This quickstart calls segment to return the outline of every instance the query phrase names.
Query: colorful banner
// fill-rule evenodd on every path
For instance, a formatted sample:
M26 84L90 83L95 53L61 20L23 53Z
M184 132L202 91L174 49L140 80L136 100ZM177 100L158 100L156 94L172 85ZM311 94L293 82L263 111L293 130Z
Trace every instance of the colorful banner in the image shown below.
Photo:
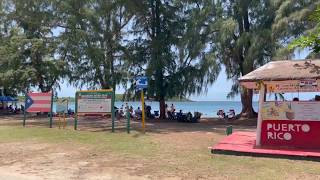
M289 102L285 101L287 102L264 102L263 105L261 113L262 113L262 119L265 120L305 120L316 121L320 121L320 101L295 101Z
M77 112L80 113L90 114L91 113L111 113L112 101L112 92L106 91L81 91L78 93L77 102Z
M280 93L291 92L319 92L320 90L320 82L319 80L311 79L303 79L305 80L300 80L282 81L275 81L265 82L267 86L267 91L270 92Z
M27 112L50 112L51 110L52 93L51 92L49 93L30 93L26 94L25 108Z
M320 147L320 123L317 121L312 121L290 120L281 120L283 121L275 120L266 120L262 122L261 139L261 145L268 146L276 146L295 147L307 149L309 148L312 149L316 148L319 149Z

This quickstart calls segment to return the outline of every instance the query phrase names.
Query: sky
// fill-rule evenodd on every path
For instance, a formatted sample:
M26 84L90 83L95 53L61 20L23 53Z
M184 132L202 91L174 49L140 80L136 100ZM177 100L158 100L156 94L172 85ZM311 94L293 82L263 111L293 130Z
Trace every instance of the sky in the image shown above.
M192 95L189 97L187 97L191 100L196 101L240 101L240 97L239 95L232 99L227 99L227 95L230 91L232 85L232 81L227 79L226 73L225 72L225 68L223 67L217 79L214 84L210 85L207 92L200 95ZM81 90L69 85L65 82L61 84L61 90L58 91L58 96L61 97L74 97L77 90ZM315 93L288 93L284 95L287 99L291 99L294 97L298 97L302 100L308 100L314 97ZM303 59L310 53L306 50L302 51L297 51L296 50L294 59ZM122 93L124 92L124 88L118 87L116 91L117 94ZM254 101L258 101L258 95L254 95ZM272 99L273 97L269 96L268 99Z

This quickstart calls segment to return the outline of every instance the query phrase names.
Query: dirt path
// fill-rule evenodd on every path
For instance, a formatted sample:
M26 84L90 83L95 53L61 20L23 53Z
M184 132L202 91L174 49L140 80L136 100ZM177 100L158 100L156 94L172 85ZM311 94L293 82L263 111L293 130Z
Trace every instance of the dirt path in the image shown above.
M19 180L30 179L46 179L50 180L57 179L87 179L91 180L102 179L145 179L148 177L136 176L127 173L129 169L136 170L127 164L128 162L119 160L118 158L111 155L105 156L102 154L95 154L90 147L69 144L67 145L56 144L58 145L50 144L26 142L27 143L6 143L0 144L0 179L15 179Z

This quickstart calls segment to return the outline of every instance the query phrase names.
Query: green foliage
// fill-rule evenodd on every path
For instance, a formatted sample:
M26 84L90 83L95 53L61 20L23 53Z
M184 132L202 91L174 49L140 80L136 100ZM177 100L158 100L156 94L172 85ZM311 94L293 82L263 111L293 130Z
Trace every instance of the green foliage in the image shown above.
M313 0L275 0L271 1L261 0L248 0L228 1L214 1L213 8L213 20L210 25L212 34L212 44L211 49L217 59L225 66L228 77L234 81L234 83L228 97L233 97L241 92L241 99L243 106L242 114L252 114L252 90L240 89L237 79L272 60L272 58L283 56L287 57L293 53L286 48L292 38L297 36L314 26L306 21L308 16L318 3Z
M199 94L206 90L207 85L212 84L220 71L220 67L213 55L207 49L210 42L208 37L210 33L208 27L208 23L211 19L211 1L206 0L194 2L195 1L174 1L149 0L145 1L136 2L136 7L141 7L135 23L134 29L138 37L135 42L143 53L138 53L146 64L145 71L149 79L148 95L154 97L160 101L160 105L161 115L164 111L164 103L165 97L184 96L197 93Z
M308 34L314 32L316 29L316 23L310 21L310 16L313 11L320 3L316 1L312 0L285 0L283 1L275 1L275 3L278 8L276 12L276 16L272 28L273 33L273 37L277 42L277 50L274 56L278 59L291 59L295 48L299 42L293 40L299 37L304 34ZM301 38L300 43L307 45L310 39L311 38ZM292 45L289 44L292 43Z
M166 100L171 97L185 97L186 95L203 92L209 84L213 83L220 69L213 56L207 49L209 43L208 39L209 31L208 23L211 16L211 1L207 0L200 1L196 3L188 0L180 1L175 0L169 1L156 0L152 1L138 1L120 0L108 1L68 0L64 1L50 0L33 0L29 1L7 0L0 4L7 8L3 8L0 28L8 27L0 31L6 35L1 39L0 52L0 62L3 68L1 72L1 84L5 84L7 89L15 90L19 92L37 87L42 91L48 91L66 76L70 83L80 87L86 86L91 89L104 88L114 88L120 84L133 90L132 77L141 74L145 74L150 78L148 93L149 97ZM132 94L129 90L126 94L129 98Z
M123 98L139 97L135 94L133 80L135 76L144 74L148 77L149 85L146 97L159 100L161 107L161 113L163 117L165 100L174 97L182 98L192 94L198 94L206 92L207 86L213 83L221 69L221 63L225 67L228 78L234 81L229 97L241 93L244 110L252 113L252 91L240 89L237 79L269 61L275 57L289 57L295 47L311 47L316 52L320 50L319 43L319 10L315 11L311 21L307 20L309 16L319 3L313 0L226 0L222 1L202 0L142 0L138 1L126 0L111 0L107 1L97 0L31 0L27 1L17 0L1 0L0 5L0 86L5 86L6 92L14 94L36 88L44 92L49 91L54 87L59 86L59 82L67 79L69 83L79 87L86 86L91 89L106 88L115 88L121 84L127 90ZM287 45L303 34L307 35L293 42L288 50Z
M306 35L299 38L295 40L289 45L289 49L294 49L298 47L301 48L311 48L314 53L319 53L320 51L320 5L313 13L310 17L310 21L317 23L314 29Z
M3 8L5 19L2 23L1 26L5 27L1 33L4 33L3 42L0 46L0 63L2 68L0 71L1 75L0 82L4 85L6 89L12 92L18 92L25 91L33 87L39 88L43 92L47 92L51 90L53 86L57 85L58 87L57 81L62 78L65 72L65 64L57 54L57 50L58 40L53 31L55 18L52 6L53 1L49 0L44 1L40 0L28 1L8 0L2 2L8 8Z
M244 0L238 1L215 1L212 7L213 19L210 24L212 34L210 36L212 43L210 48L215 58L219 60L224 66L226 69L227 77L233 80L234 83L228 96L231 98L240 93L243 106L242 114L243 113L253 117L252 98L252 90L241 90L238 82L238 78L252 71L262 65L271 60L275 47L275 42L272 37L272 33L271 29L275 15L276 6L271 1L256 0L252 1Z
M131 1L91 1L81 0L77 1L71 0L66 0L59 5L59 13L61 17L61 25L62 31L61 35L62 43L60 47L60 53L64 55L71 71L68 76L71 83L75 84L77 86L83 86L85 85L92 89L99 88L113 88L123 80L127 75L128 71L124 65L124 61L128 53L126 39L128 38L127 31L128 26L133 16L132 12L130 10Z

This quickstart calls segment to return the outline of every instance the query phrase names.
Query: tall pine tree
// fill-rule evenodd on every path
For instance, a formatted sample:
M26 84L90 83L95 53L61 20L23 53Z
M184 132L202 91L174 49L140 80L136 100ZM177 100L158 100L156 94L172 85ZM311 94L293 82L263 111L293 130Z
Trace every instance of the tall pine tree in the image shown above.
M146 74L149 78L149 84L148 95L156 98L160 104L160 118L165 118L165 99L176 96L185 96L196 93L200 94L206 87L214 82L220 69L213 56L207 50L209 42L208 37L209 33L208 22L211 16L211 1L206 0L194 2L192 1L179 1L148 0L136 2L136 7L140 7L135 23L135 30L137 38L136 41L140 44L139 47L143 47L144 54L143 58L147 63L145 70Z
M114 88L120 83L126 79L128 73L124 65L128 50L126 39L130 39L128 33L130 22L133 17L132 11L130 11L131 0L116 0L110 1L96 0L92 1L84 0L66 0L59 4L60 23L62 43L60 47L60 53L67 61L70 69L69 78L70 82L80 87L85 86L89 88Z
M51 91L53 86L58 85L57 82L63 77L65 64L57 55L57 38L54 34L53 29L54 29L53 22L55 21L54 12L54 0L37 0L29 1L7 0L2 2L6 5L5 14L5 20L6 30L5 41L1 44L0 51L0 56L2 67L5 67L2 78L5 80L7 85L12 84L21 90L27 90L32 87L38 88L43 92Z
M249 89L241 88L238 82L238 78L252 71L262 65L271 60L275 47L275 43L272 37L272 33L271 29L275 16L275 12L276 8L272 2L268 0L240 0L236 1L230 0L224 1L215 1L213 8L214 18L211 25L212 39L212 44L211 48L216 57L226 68L227 77L233 80L234 83L228 96L228 97L232 97L239 93L241 94L242 109L241 116L254 117L256 114L253 109L252 104L253 91Z

